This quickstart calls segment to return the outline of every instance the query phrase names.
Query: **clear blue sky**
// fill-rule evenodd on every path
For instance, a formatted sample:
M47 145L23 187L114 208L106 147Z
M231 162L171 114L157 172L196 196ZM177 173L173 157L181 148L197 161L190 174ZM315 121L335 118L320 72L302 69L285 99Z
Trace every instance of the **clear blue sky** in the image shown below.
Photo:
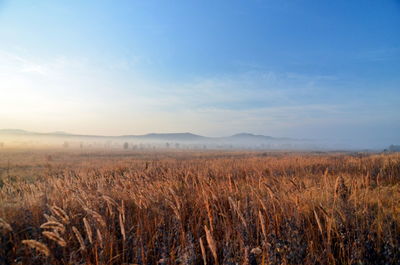
M297 0L255 1L188 1L0 1L0 127L44 131L62 130L75 133L106 134L112 135L157 132L192 132L212 136L227 135L243 131L275 136L339 140L371 146L400 142L400 1L303 1Z

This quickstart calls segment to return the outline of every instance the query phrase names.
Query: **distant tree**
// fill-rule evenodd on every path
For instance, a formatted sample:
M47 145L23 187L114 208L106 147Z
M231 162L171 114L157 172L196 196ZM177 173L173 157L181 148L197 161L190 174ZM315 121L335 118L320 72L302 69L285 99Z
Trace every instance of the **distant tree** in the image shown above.
M168 142L165 144L166 148L169 148L170 146L170 144Z
M47 155L46 158L47 162L49 162L53 161L53 157L51 155Z
M180 148L180 144L178 143L176 143L175 146L176 149L179 149Z
M389 146L389 151L394 152L400 152L400 145L393 145L393 144Z
M130 143L126 142L123 144L123 147L126 151L129 147L129 144Z

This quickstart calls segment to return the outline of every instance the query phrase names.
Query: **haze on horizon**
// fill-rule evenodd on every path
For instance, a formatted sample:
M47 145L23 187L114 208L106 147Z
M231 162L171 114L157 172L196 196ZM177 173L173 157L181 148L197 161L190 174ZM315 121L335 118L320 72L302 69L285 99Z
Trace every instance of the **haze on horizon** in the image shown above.
M322 139L373 147L400 144L400 2L395 0L381 1L251 1L92 1L0 1L0 128L14 128L40 132L64 131L77 134L110 135L143 134L154 132L189 132L209 136L226 136L242 132L282 137Z

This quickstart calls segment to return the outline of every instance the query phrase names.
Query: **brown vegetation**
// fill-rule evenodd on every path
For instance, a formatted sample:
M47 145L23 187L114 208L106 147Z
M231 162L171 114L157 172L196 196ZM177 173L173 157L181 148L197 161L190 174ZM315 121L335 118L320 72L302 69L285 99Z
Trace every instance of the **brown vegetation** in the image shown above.
M377 155L252 153L188 153L163 154L156 158L148 154L125 156L106 155L91 159L78 153L64 154L51 154L51 161L48 154L27 154L27 165L37 165L43 175L35 171L35 179L29 178L29 172L12 175L5 161L0 161L3 171L0 192L0 264L247 264L400 264L400 156L396 154ZM12 159L11 165L23 164L23 159L18 162Z

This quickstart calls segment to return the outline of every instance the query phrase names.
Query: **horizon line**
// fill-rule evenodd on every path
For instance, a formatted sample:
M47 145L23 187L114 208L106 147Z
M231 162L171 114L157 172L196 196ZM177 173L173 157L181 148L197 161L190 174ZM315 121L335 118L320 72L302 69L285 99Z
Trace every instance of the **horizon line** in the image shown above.
M64 131L56 131L44 132L32 131L23 129L11 128L1 128L0 132L5 131L18 131L26 133L39 134L50 134L77 136L82 136L105 137L117 137L140 136L146 136L154 134L155 135L160 135L165 134L163 135L179 134L183 135L184 134L190 134L190 135L203 137L210 138L220 138L236 136L240 135L244 135L259 136L275 138L280 139L294 139L296 138L286 137L279 137L268 135L251 133L249 132L241 132L223 136L207 136L200 134L193 133L188 131L184 132L152 132L141 134L125 134L113 135L93 134L89 134L71 133ZM296 139L299 140L311 140L309 139L305 139L301 138L303 139Z

